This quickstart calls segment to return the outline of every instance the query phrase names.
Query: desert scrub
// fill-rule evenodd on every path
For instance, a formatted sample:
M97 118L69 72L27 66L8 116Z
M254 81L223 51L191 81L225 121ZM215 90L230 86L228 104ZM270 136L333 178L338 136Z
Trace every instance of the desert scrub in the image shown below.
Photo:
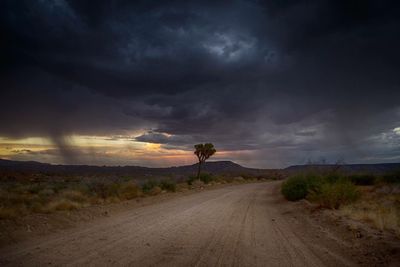
M342 214L352 219L362 221L369 223L376 228L382 230L387 230L394 231L400 238L400 194L395 192L379 192L380 188L379 187L370 192L362 196L360 200L355 203L344 206L339 210Z
M83 203L88 201L88 196L84 195L82 192L73 190L66 190L68 191L63 191L61 195L64 198L68 200L80 203Z
M383 207L375 203L373 204L366 204L358 206L352 206L350 205L345 207L340 211L345 215L353 219L367 222L372 224L376 228L380 230L391 230L395 231L400 236L400 214L399 210L392 206L390 207Z
M27 212L25 207L19 207L13 206L15 207L0 207L0 219L13 219L26 214Z
M306 198L310 193L319 194L324 183L326 183L329 181L324 177L319 176L310 174L308 175L298 175L288 178L282 185L281 191L285 198L291 201L295 201Z
M288 178L282 185L281 191L285 198L291 201L295 201L306 198L311 201L319 203L321 206L329 208L336 209L343 205L351 203L359 198L360 194L355 185L350 180L338 175L319 176L310 174L311 175L300 175Z
M362 174L358 174L356 175L352 175L348 176L348 178L350 181L356 185L373 185L375 184L376 178L374 175Z
M212 175L207 173L203 173L200 175L200 179L203 183L207 184L215 180L215 177Z
M282 185L281 191L287 200L294 201L296 201L304 198L307 196L308 192L309 185L305 176L295 176L294 177L288 178Z
M82 204L66 199L60 199L53 202L50 202L47 208L47 209L49 212L56 211L69 211L78 209L82 207Z
M187 182L188 185L192 185L194 181L198 180L197 179L197 177L195 176L189 176L186 182Z
M156 181L152 180L150 180L146 181L143 185L142 183L142 191L145 193L150 193L150 192L154 187L158 187L159 185L160 184Z
M150 195L157 195L161 193L163 191L176 192L176 182L171 180L166 180L160 181L162 182L151 180L149 180L142 184L142 189L143 193Z
M113 198L118 198L120 190L121 184L108 182L109 183L99 182L93 182L95 183L90 183L87 185L89 188L89 193L93 195L95 197L104 199Z
M72 210L77 209L91 205L118 202L135 198L142 195L141 188L131 181L114 183L110 182L87 182L89 183L70 181L65 182L16 183L0 183L0 219L14 219L32 213L49 213L62 210Z
M162 190L159 186L157 186L153 187L148 193L150 193L148 194L154 196L159 194L163 191Z
M217 179L213 175L206 173L201 173L198 179L197 176L189 176L188 180L187 181L188 185L192 185L196 180L199 180L203 182L205 184L207 184Z
M162 190L165 190L171 192L175 192L176 190L176 183L174 181L170 180L163 180L162 182L161 180L160 186Z
M400 171L395 171L397 172L390 173L382 176L382 181L385 183L393 184L394 183L400 183Z
M119 196L121 199L125 199L129 200L134 198L139 197L143 194L142 193L140 189L135 183L131 182L125 182L127 183L123 183L120 189Z
M347 180L339 180L334 183L325 183L323 184L319 193L315 193L310 196L310 199L315 201L319 203L323 207L334 209L338 209L340 206L349 204L354 202L360 197L360 193L357 188L354 184Z

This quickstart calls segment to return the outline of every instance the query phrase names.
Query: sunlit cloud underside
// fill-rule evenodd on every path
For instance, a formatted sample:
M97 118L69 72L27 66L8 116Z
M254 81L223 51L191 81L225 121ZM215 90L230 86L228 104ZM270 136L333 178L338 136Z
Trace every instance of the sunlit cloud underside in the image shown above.
M166 148L160 144L135 141L133 137L115 136L90 136L75 135L65 138L63 147L56 146L49 138L42 137L42 138L37 137L18 139L13 139L0 137L0 158L14 160L21 160L28 161L32 160L57 164L78 164L101 165L137 165L155 167L164 167L190 164L194 164L196 161L192 151L186 148ZM246 151L219 151L214 159L223 160L230 159L239 153L246 154Z

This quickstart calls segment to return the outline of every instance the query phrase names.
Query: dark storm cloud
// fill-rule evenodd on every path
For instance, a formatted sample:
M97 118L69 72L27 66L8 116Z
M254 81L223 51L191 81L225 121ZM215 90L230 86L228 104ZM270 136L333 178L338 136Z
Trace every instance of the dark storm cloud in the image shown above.
M1 36L1 115L0 135L12 137L46 135L62 148L67 146L64 137L74 133L120 135L138 129L147 129L149 133L136 137L136 141L160 143L167 147L190 148L193 142L212 141L225 150L258 150L257 158L264 157L266 162L300 161L310 156L325 154L332 158L342 154L349 156L350 160L363 161L365 154L379 153L388 155L398 147L398 142L385 147L383 135L400 126L399 84L400 41L399 4L395 1L219 1L191 3L187 1L95 1L55 1L2 1L0 8ZM358 151L374 141L376 148L355 155L352 151ZM268 156L271 151L279 160Z

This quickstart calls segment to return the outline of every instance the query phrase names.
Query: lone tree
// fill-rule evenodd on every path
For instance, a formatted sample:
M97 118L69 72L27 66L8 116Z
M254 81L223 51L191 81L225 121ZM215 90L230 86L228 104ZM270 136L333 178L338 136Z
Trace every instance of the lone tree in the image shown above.
M216 149L215 149L213 144L211 143L206 143L204 144L198 144L194 146L195 150L194 154L198 157L199 162L197 178L198 180L200 177L201 167L202 163L203 163L214 154L216 153Z

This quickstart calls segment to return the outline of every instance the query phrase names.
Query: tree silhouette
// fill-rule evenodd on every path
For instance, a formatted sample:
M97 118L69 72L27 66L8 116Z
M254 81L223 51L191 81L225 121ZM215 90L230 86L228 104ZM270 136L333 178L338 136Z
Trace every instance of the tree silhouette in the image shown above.
M216 149L215 149L213 144L211 143L207 143L203 144L198 144L194 146L195 150L194 154L198 157L199 163L197 177L198 180L200 177L201 167L202 163L203 163L214 154L216 153Z

